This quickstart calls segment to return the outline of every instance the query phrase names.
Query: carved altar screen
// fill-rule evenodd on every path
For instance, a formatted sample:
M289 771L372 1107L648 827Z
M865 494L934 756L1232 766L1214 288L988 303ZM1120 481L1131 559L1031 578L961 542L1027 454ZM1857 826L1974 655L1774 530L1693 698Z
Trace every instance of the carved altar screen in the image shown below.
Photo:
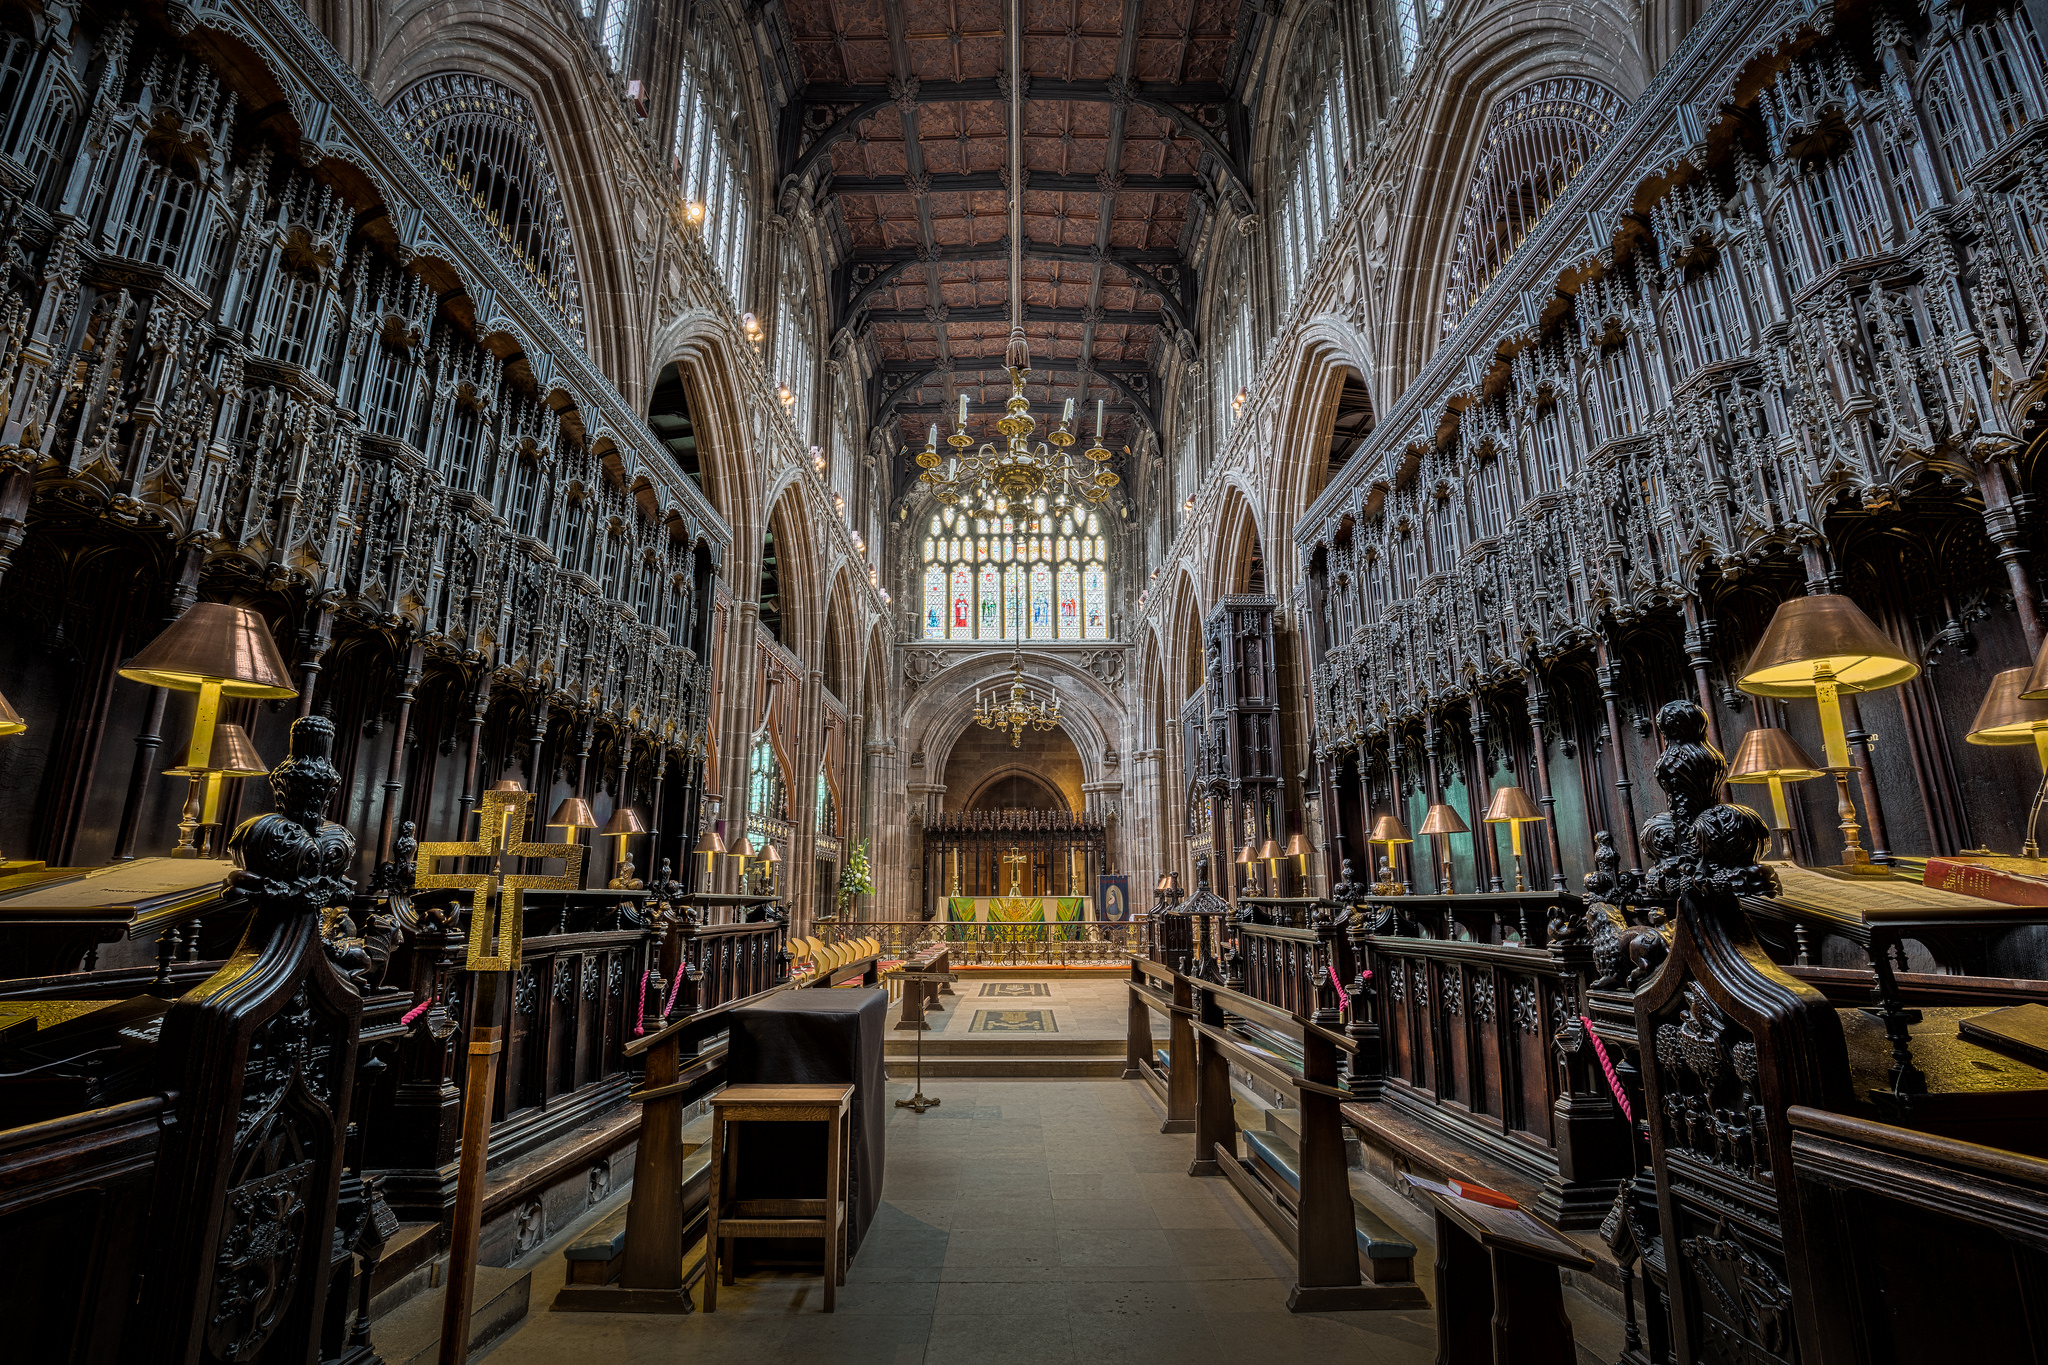
M947 896L980 897L1008 895L1014 870L1019 895L1047 897L1092 897L1103 864L1104 826L1099 818L1039 810L941 812L926 826L923 838L923 863L927 918L938 914Z

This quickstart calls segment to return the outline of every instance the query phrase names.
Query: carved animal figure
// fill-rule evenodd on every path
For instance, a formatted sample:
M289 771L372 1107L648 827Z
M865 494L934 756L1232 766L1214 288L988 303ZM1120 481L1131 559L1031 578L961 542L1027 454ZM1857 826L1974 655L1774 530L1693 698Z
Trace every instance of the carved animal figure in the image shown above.
M1585 922L1597 976L1590 984L1591 989L1614 989L1624 985L1631 991L1638 989L1661 966L1669 951L1669 932L1662 910L1650 910L1647 925L1632 925L1619 907L1597 902L1587 906Z

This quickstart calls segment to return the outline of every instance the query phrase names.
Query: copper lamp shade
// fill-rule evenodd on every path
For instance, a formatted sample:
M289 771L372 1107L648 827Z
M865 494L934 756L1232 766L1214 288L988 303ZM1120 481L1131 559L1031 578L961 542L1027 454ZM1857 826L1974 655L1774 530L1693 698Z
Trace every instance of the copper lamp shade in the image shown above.
M1256 856L1259 861L1273 861L1279 859L1282 855L1280 847L1275 840L1268 838L1260 846Z
M1496 789L1483 822L1508 824L1511 835L1511 848L1516 868L1516 892L1526 891L1523 865L1522 824L1542 821L1544 817L1527 795L1518 785L1507 785Z
M1740 689L1754 695L1777 697L1814 697L1817 675L1829 675L1838 689L1869 692L1897 685L1917 676L1920 668L1848 597L1829 593L1790 599L1780 604L1739 681Z
M1966 736L1968 742L1976 745L1991 746L2032 743L2038 727L2048 726L2048 700L2029 700L2025 690L2035 669L2025 667L2002 671L1994 677Z
M627 836L641 834L648 831L633 807L623 806L615 810L600 833L604 836Z
M168 770L165 775L184 776L200 776L212 774L230 778L244 778L264 775L268 770L243 727L232 722L216 725L209 763L201 768L182 766Z
M1768 784L1772 800L1774 841L1782 845L1783 856L1790 858L1790 825L1783 784L1788 781L1804 781L1824 775L1788 732L1774 727L1760 727L1747 732L1738 748L1727 781L1739 784Z
M1849 597L1821 593L1781 603L1737 684L1743 691L1764 697L1814 697L1821 721L1826 769L1836 775L1843 846L1842 871L1889 876L1889 869L1874 863L1860 844L1860 829L1848 782L1851 765L1838 693L1872 691L1906 683L1921 670Z
M199 602L192 606L119 671L120 676L151 685L195 692L210 682L220 684L221 695L238 698L287 698L297 696L266 621L255 610L221 603Z
M2048 641L2044 641L2043 647L2038 653L2025 684L2020 694L2023 699L2028 700L2048 699Z
M1445 802L1431 805L1418 832L1424 835L1446 835L1458 833L1470 833L1469 829L1455 808Z
M1495 790L1490 806L1483 820L1487 823L1509 823L1517 825L1522 822L1541 820L1545 818L1519 785L1505 785Z
M4 696L0 694L0 737L21 733L28 728L21 716L13 709Z
M776 847L772 841L767 843L763 852L760 856L765 861L771 864L777 864L783 860Z
M509 792L516 793L524 790L519 780L515 778L503 778L493 784L489 790L500 792Z
M1240 864L1251 863L1254 859L1254 846L1248 842L1239 852L1235 861Z
M1755 784L1774 778L1787 781L1804 781L1824 774L1787 731L1773 727L1760 727L1751 730L1744 736L1733 759L1728 776L1729 782Z
M697 855L723 855L726 851L723 840L714 826L708 826L701 835L693 851Z
M1289 858L1306 858L1310 851L1303 836L1297 832L1291 835L1286 847L1282 856Z
M597 828L597 823L587 802L578 796L565 799L560 803L547 823L551 827L564 827L576 830Z
M1403 844L1413 842L1398 817L1388 814L1377 818L1369 838L1369 842L1387 844Z
M2023 667L2000 672L1993 680L1965 738L1972 744L1983 746L2034 744L2044 771L2044 792L2048 792L2048 700L2032 700L2026 694L2037 668ZM2022 857L2038 856L2038 848L2033 833L2043 799L2038 793L2030 811Z

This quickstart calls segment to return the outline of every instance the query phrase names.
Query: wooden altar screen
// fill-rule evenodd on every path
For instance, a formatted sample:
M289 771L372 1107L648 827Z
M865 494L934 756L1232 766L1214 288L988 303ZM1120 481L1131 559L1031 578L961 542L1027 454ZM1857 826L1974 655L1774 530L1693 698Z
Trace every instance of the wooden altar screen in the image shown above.
M924 918L938 917L948 896L997 896L1008 895L1014 870L1019 895L1049 897L1094 897L1097 876L1103 869L1105 834L1101 818L1051 811L1007 810L997 811L941 812L925 827L922 849L925 895ZM1013 854L1020 862L1006 862Z

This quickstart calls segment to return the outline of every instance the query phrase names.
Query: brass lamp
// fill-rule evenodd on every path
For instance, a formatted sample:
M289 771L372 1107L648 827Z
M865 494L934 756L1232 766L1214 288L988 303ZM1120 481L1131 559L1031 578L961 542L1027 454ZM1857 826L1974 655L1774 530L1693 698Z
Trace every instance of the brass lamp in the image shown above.
M297 697L268 626L260 614L248 608L203 601L191 606L119 671L119 676L150 685L199 693L186 763L178 771L192 773L210 770L221 698L276 699ZM200 782L193 777L175 856L198 856L190 836L199 824L211 823L191 810Z
M1781 602L1737 685L1745 692L1770 698L1813 697L1818 707L1825 747L1825 770L1835 777L1844 843L1841 871L1869 875L1889 875L1889 869L1872 863L1860 843L1860 830L1849 784L1850 762L1838 694L1882 690L1912 679L1920 670L1849 597L1831 594L1818 594Z
M1278 842L1268 836L1260 846L1257 853L1258 860L1265 865L1269 890L1277 894L1279 887L1277 864L1282 855Z
M1773 858L1792 861L1789 820L1783 783L1813 779L1824 775L1788 732L1774 727L1760 727L1747 732L1738 748L1727 779L1730 783L1750 785L1768 782L1773 810ZM2044 716L2048 716L2048 705L2043 705Z
M648 832L636 810L629 806L619 806L600 832L601 836L616 838L615 875L609 885L611 889L640 890L628 852L628 842L631 836Z
M767 893L772 895L775 891L779 864L782 860L774 842L771 840L766 842L759 859L764 865L763 870L767 880Z
M213 746L206 766L197 768L185 764L165 771L165 776L183 776L201 783L201 797L195 819L188 801L188 822L181 822L179 846L174 856L200 856L198 832L218 823L218 809L224 781L264 775L268 770L243 727L232 723L220 723L215 726Z
M1545 818L1519 785L1505 785L1496 789L1483 822L1491 824L1508 824L1511 835L1511 846L1516 868L1516 892L1526 891L1522 826L1527 823L1540 822Z
M587 801L579 797L572 796L560 802L547 823L550 828L560 827L568 831L564 843L570 845L580 844L580 831L587 829L597 829L597 823ZM579 866L579 873L587 862Z
M1996 674L1966 736L1968 743L1985 746L1997 746L2033 743L2044 770L2044 782L2030 809L2021 856L2032 858L2040 854L2033 830L2042 804L2042 793L2048 790L2048 699L2030 699L2026 692L2035 668L2016 668Z
M1455 808L1446 803L1439 802L1431 805L1418 832L1442 841L1435 844L1440 853L1441 887L1445 894L1455 894L1451 856L1448 835L1471 832Z
M1369 844L1386 846L1385 861L1388 868L1388 877L1375 881L1372 888L1375 895L1401 895L1406 889L1394 873L1395 846L1413 842L1397 816L1389 814L1378 817L1368 838Z

